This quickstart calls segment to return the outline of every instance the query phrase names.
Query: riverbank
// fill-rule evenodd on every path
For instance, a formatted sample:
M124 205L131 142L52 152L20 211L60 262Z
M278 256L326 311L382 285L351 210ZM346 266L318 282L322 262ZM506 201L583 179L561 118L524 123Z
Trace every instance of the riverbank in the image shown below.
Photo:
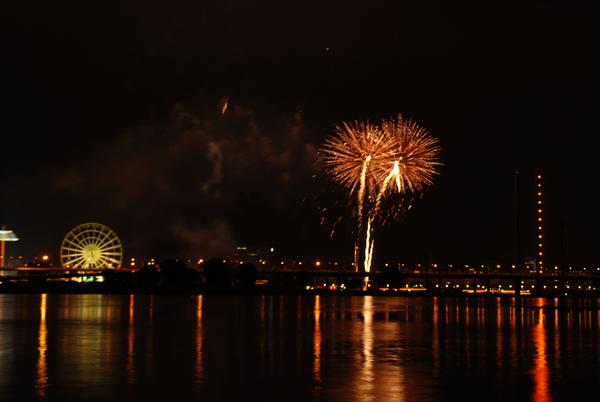
M587 308L598 309L600 304L600 296L595 292L582 292L566 295L555 292L542 292L534 294L519 294L495 291L465 292L457 289L431 290L424 289L414 290L409 289L393 290L378 289L360 290L345 290L325 288L288 288L263 285L258 285L247 287L216 288L194 283L148 286L143 285L100 283L95 282L83 283L66 281L62 282L44 282L36 283L24 282L4 283L0 284L0 294L129 294L152 295L201 295L210 294L233 295L291 295L358 296L373 296L395 298L415 297L430 298L439 297L471 299L475 298L488 299L507 299L522 300L542 298L556 300L555 306L564 305L574 307L583 306Z

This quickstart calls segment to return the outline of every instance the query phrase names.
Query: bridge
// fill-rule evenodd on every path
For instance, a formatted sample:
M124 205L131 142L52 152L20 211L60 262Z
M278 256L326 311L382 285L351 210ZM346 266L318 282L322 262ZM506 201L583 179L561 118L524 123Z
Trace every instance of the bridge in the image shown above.
M314 282L310 287L316 289L338 289L342 287L349 288L348 283L358 280L362 282L367 281L373 290L384 291L439 293L488 293L525 294L537 295L542 294L600 294L600 275L566 275L526 273L512 273L494 272L488 273L466 272L372 272L337 271L311 270L312 271L280 272L263 272L258 274L260 278L272 281L279 279L284 280L288 275L304 276L308 282Z
M589 296L600 297L600 275L596 274L579 275L575 274L563 275L552 274L487 272L488 273L466 272L363 272L332 270L283 271L266 270L257 272L255 290L260 291L357 292L364 291L364 284L368 283L367 292L380 293L451 294L504 294L546 296ZM59 267L44 268L25 267L9 269L0 269L0 292L3 284L19 284L34 283L39 286L45 283L58 282L105 282L109 271L96 269L92 270L69 270ZM132 291L136 291L134 285L139 272L127 269L110 270L113 275L119 275L121 283L131 283ZM196 291L202 292L205 288L201 269L197 269L196 280L191 284ZM110 287L110 283L104 283L103 286Z

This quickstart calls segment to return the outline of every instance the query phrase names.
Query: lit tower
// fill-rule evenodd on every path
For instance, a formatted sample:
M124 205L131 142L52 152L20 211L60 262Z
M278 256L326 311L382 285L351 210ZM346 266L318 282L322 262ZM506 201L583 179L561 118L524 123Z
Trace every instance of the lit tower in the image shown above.
M538 273L542 273L544 269L543 264L543 204L542 202L543 198L542 175L539 169L536 174L536 230L536 245L537 243L536 251L536 268Z
M18 241L19 239L18 238L12 230L8 230L3 227L1 228L0 229L0 268L4 268L6 264L5 263L5 242L10 241Z

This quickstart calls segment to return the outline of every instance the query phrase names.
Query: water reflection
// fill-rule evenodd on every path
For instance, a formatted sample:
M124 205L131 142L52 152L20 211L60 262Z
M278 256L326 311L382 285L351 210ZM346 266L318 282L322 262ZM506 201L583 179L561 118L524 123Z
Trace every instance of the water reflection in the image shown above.
M42 294L40 300L40 309L39 307L40 316L38 338L38 356L37 367L36 388L38 396L43 400L45 400L48 383L47 352L48 347L47 342L47 335L48 335L46 323L47 303L47 294Z
M134 379L134 358L135 336L135 324L134 320L135 306L135 297L132 293L129 297L128 325L127 342L127 377L129 384L133 383Z
M317 385L321 382L321 330L320 326L321 322L321 312L320 295L316 295L314 301L314 322L313 345L313 354L314 358L313 367L314 380Z
M544 318L543 311L539 311L537 322L532 331L532 339L535 351L533 374L534 392L533 390L532 401L539 402L549 402L552 400L549 388L549 378L550 376L547 362L546 339L546 334L544 326Z
M373 296L366 296L363 300L362 312L363 320L362 343L362 366L360 372L360 377L357 381L358 389L358 395L361 395L361 400L366 401L371 401L375 400L374 389L374 379L375 381L373 370L374 363L373 346L374 342L373 325L373 316L374 312L373 307Z
M501 370L504 359L503 360L504 355L504 351L503 349L504 343L503 343L505 335L504 331L502 327L503 321L503 316L504 310L501 308L496 308L496 327L497 325L496 334L496 356L497 368ZM500 299L496 298L496 303L499 303Z
M80 400L83 391L88 400L106 400L118 395L120 400L165 401L175 389L182 399L217 400L242 400L251 396L260 401L346 400L351 401L399 401L471 400L478 399L553 402L576 400L600 380L598 310L557 308L554 299L531 299L518 303L511 299L395 298L369 297L213 295L195 296L99 295L0 295L0 400L59 400L63 402Z
M440 334L439 323L440 319L439 310L439 305L438 298L434 296L433 303L433 311L432 324L433 328L432 339L432 344L433 359L434 367L437 374L440 367L440 340L439 342Z
M154 331L150 330L146 337L146 354L149 360L153 360L153 337ZM154 295L150 295L149 299L148 318L150 326L152 326L154 318L154 299L155 299Z
M203 377L202 351L203 347L203 331L202 327L203 313L203 304L202 295L198 295L196 298L196 335L195 333L196 350L195 348L196 354L195 371L196 381L201 381Z

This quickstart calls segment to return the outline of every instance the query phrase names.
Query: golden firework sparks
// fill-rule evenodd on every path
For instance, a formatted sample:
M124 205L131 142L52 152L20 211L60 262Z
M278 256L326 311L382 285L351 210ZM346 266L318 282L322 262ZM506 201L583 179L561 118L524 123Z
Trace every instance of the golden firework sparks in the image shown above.
M364 258L363 266L365 271L370 271L374 241L372 232L374 223L383 216L381 204L387 194L400 194L399 204L411 197L417 196L433 183L434 176L438 174L440 148L437 140L429 134L427 130L410 120L399 115L395 118L384 120L378 125L366 122L344 123L336 127L336 134L327 140L321 150L325 169L332 179L347 189L351 199L356 195L356 210L358 235L355 245L355 251L361 242L360 238L365 237ZM359 255L355 252L355 268L358 268Z

